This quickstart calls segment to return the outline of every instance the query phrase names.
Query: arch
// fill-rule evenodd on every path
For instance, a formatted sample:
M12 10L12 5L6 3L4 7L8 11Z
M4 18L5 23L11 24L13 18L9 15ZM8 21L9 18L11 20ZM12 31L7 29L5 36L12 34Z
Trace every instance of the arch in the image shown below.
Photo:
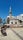
M7 21L8 25L9 24L10 18L8 16Z

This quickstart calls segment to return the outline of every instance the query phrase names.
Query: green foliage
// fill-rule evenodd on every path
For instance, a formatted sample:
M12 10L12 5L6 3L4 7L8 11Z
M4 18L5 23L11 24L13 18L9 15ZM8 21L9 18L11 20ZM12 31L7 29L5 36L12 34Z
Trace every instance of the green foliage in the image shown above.
M0 25L2 22L2 18L0 16Z

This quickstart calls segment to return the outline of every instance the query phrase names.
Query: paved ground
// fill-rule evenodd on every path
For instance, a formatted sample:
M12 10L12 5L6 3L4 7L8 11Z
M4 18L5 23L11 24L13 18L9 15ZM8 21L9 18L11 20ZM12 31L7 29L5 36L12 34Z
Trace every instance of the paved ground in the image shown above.
M23 28L9 28L5 31L7 32L7 36L3 36L1 33L1 30L0 33L0 40L23 40Z

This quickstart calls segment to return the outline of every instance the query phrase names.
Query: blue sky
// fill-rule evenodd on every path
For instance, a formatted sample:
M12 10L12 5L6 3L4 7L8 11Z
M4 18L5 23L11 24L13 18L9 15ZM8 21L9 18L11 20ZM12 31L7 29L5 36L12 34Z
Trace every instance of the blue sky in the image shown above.
M9 15L9 9L11 5L12 8L12 15L15 16L20 15L18 14L23 14L23 0L0 0L0 17L5 18L7 18L5 17Z

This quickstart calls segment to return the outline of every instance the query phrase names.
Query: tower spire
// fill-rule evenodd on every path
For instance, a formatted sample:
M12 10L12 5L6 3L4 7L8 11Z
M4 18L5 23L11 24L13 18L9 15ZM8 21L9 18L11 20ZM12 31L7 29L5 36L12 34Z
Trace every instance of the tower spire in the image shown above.
M9 12L13 11L12 10L10 5L10 9Z
M10 5L9 16L12 16L12 9Z

